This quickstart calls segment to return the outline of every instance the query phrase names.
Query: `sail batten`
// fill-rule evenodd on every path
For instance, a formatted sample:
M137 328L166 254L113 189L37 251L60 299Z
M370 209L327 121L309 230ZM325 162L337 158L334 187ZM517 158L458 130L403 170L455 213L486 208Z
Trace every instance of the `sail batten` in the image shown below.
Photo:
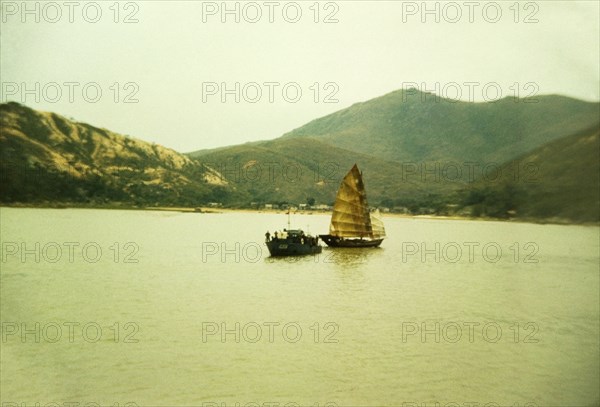
M355 164L342 181L338 190L332 216L330 227L330 234L339 237L361 237L376 238L385 237L385 230L380 219L378 218L372 220L366 196L366 192L360 171Z

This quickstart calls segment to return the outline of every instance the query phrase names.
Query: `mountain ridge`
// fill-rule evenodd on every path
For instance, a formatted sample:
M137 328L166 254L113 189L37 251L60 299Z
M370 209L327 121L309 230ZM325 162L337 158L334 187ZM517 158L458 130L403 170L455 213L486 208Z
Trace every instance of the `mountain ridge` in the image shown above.
M0 192L3 202L70 199L75 202L96 202L117 201L147 203L153 195L155 200L170 194L190 203L193 198L206 197L213 195L221 196L228 181L213 169L200 165L190 158L171 149L125 136L84 123L74 122L52 112L39 112L17 103L0 104L0 143L2 147L0 167L3 175Z
M353 145L359 145L364 136L372 140L362 151L395 161L431 161L443 159L463 160L502 161L530 150L548 141L585 128L598 119L600 104L581 101L563 96L536 96L530 104L531 98L520 99L509 97L493 102L456 102L423 92L406 90L397 90L365 102L359 103L312 121L283 135L282 138L307 136L320 138L330 144L351 149ZM510 128L505 124L512 122L514 127Z
M332 204L341 178L355 162L364 173L370 203L411 213L452 214L499 217L557 218L577 222L598 222L597 211L548 210L553 204L563 208L569 203L559 192L569 190L569 183L590 189L589 178L582 182L586 169L596 168L598 158L584 149L570 150L556 140L584 145L579 139L600 125L600 103L585 102L562 96L539 96L536 103L513 102L508 98L493 103L449 102L416 92L417 100L409 101L405 90L398 90L316 119L273 140L264 140L182 154L167 148L86 124L72 121L54 113L39 112L13 102L0 105L1 170L0 199L3 203L27 202L41 204L68 202L88 205L119 203L135 206L199 206L214 202L231 207L256 207L267 203L297 205L303 202ZM560 180L555 166L551 176L535 187L501 177L491 181L485 171L506 171L509 162L525 168L530 164L544 167L546 158L559 164L569 162L563 151L571 151L584 157L585 162L575 166ZM582 194L580 208L590 207L598 201L593 194ZM546 205L531 205L550 192ZM539 148L551 149L539 161Z
M596 223L600 221L600 126L596 125L571 135L547 143L501 166L501 179L492 186L485 185L480 180L469 187L468 195L465 194L466 204L474 208L476 214L483 212L495 216L512 208L519 208L520 216L526 219L547 219L561 224L571 219ZM525 174L516 174L508 168L522 168L524 163L529 164L533 170ZM520 176L527 182L519 185L513 181Z

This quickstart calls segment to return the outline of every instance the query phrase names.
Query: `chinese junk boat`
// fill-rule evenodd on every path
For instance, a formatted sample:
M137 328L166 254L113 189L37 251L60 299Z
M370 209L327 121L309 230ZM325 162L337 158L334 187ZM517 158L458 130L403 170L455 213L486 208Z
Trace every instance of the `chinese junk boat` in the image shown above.
M361 173L355 164L344 178L338 190L331 220L329 234L320 236L327 245L333 247L378 247L385 237L385 229L378 210L371 213L367 202L366 193Z

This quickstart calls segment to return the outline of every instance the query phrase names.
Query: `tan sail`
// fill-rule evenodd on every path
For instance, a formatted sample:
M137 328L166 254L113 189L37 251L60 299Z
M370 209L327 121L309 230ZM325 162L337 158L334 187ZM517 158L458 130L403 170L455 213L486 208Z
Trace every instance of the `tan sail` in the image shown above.
M385 229L380 214L379 209L378 209L371 213L372 235L373 238L385 238L386 236Z
M364 186L360 172L355 164L343 180L338 191L335 202L330 227L330 234L335 236L344 237L366 237L373 238L373 229ZM379 225L376 232L380 233Z

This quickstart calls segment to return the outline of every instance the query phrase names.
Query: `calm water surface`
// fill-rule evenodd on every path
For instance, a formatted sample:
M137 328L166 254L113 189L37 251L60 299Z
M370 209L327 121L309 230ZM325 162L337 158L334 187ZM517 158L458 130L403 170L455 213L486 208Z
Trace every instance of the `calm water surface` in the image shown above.
M1 362L1 402L31 405L70 402L148 406L233 406L237 403L357 406L433 406L437 403L557 406L599 405L599 227L420 219L384 217L388 237L380 249L324 250L320 256L286 259L269 259L263 233L287 226L285 215L252 213L204 214L148 211L19 209L1 208L2 261L0 279L2 333ZM328 215L294 215L291 225L315 232L327 231Z

